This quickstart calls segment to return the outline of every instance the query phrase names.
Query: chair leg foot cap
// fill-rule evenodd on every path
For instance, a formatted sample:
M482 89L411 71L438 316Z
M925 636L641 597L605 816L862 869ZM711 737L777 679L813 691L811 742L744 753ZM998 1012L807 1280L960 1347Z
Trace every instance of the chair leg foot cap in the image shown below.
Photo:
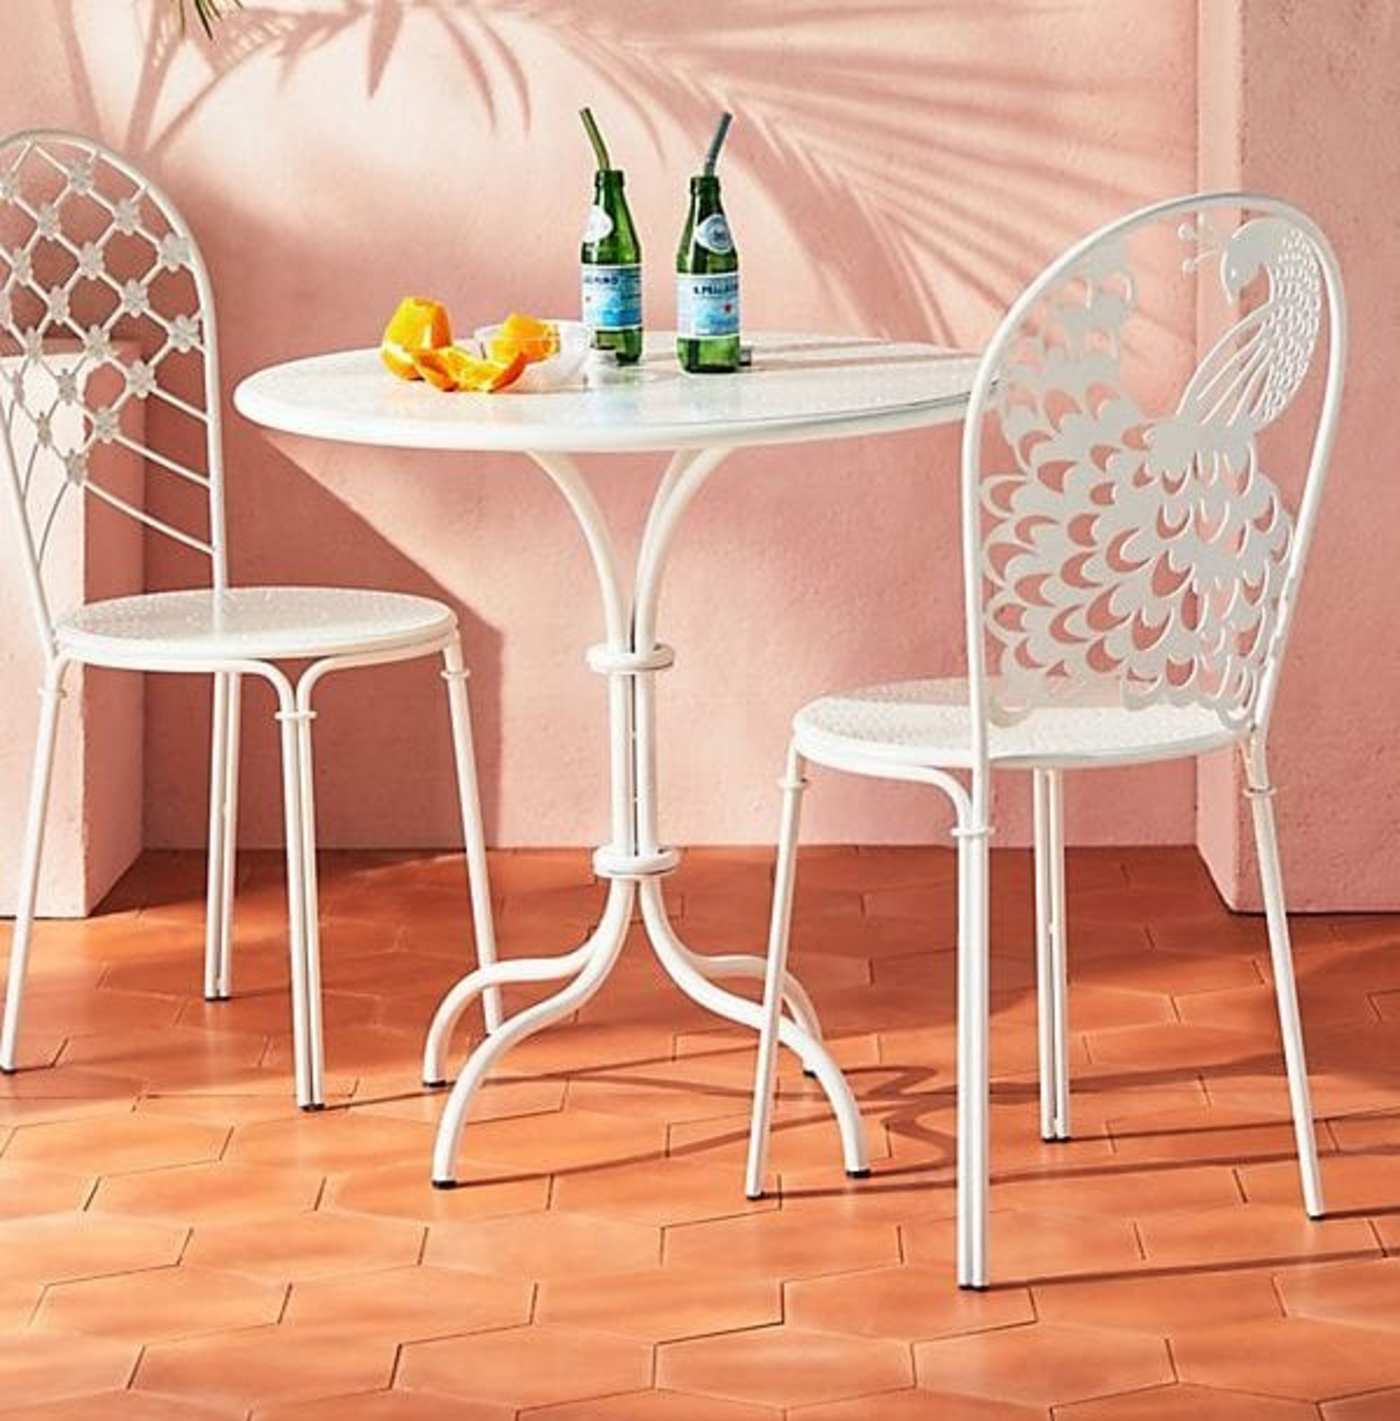
M847 1177L853 1179L865 1179L871 1177L871 1170L868 1166L857 1170L846 1170Z
M17 1074L18 1068L13 1066L0 1066L0 1073L7 1076Z
M961 1291L968 1292L986 1292L989 1286L985 1283L959 1283L958 1286Z
M312 1102L299 1106L303 1112L312 1113L323 1111L326 1109L324 1102Z
M746 1199L752 1202L757 1202L765 1199L765 1192L761 1190L754 1192L746 1191L745 1195Z
M422 1084L425 1089L434 1090L445 1088L449 1082L445 1079L436 1079L430 1080L424 1079Z
M454 1179L434 1179L431 1181L433 1189L440 1190L451 1190L458 1187L458 1182Z
M804 1067L802 1073L806 1077L810 1079L817 1079L817 1073L815 1070Z

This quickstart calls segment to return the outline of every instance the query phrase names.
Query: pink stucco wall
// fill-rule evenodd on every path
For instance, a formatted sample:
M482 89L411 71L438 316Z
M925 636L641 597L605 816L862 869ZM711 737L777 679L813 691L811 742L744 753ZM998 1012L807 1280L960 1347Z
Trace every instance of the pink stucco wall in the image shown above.
M1023 279L1073 235L1142 199L1190 187L1194 174L1194 4L848 4L569 5L252 2L214 51L152 39L150 3L19 0L0 22L0 127L56 122L95 131L150 167L173 192L200 233L220 291L226 381L291 354L372 341L398 295L413 289L443 296L465 327L512 306L563 314L576 309L576 237L588 194L589 162L574 110L592 102L624 166L649 257L648 302L654 319L669 316L668 265L697 148L721 105L738 114L726 161L726 196L745 262L746 316L752 325L865 330L977 345ZM680 841L767 839L774 817L772 786L791 709L816 690L872 677L956 669L962 656L953 545L955 440L951 432L737 456L699 499L679 545L662 617L681 659L661 688L666 832ZM489 832L496 843L590 842L603 831L603 692L580 658L598 628L583 551L552 489L514 458L422 458L267 438L229 418L232 567L237 580L361 581L441 594L462 608L478 712ZM326 844L441 844L455 837L439 682L421 666L330 684L317 725L323 834ZM146 832L152 844L197 844L203 831L205 692L165 679L147 689ZM1182 841L1192 836L1195 785L1189 765L1085 784L1071 808L1077 838ZM942 811L918 794L832 780L810 799L813 836L868 841L927 837ZM252 696L247 711L247 841L279 837L271 708ZM636 534L653 468L636 463L597 468L598 489L621 529ZM1023 787L1007 792L1006 833L1024 828ZM192 571L150 551L155 586Z
M303 1L249 4L214 51L153 28L150 0L16 0L0 21L0 127L61 123L96 132L152 169L200 232L220 293L226 381L292 354L371 341L400 293L440 294L466 327L513 306L566 315L576 307L575 247L590 171L574 110L591 102L624 166L649 257L648 309L659 324L670 314L667 271L694 155L720 106L739 117L726 158L726 197L744 258L746 316L751 325L864 330L977 346L1023 280L1073 236L1131 206L1225 171L1328 209L1371 331L1359 330L1353 371L1381 368L1397 322L1372 204L1395 199L1394 147L1356 114L1393 112L1389 6L1242 5L1249 54L1198 49L1196 0L831 5L721 0L703 6ZM702 494L681 537L663 609L663 632L681 656L661 685L665 832L681 842L763 840L773 832L773 783L790 710L813 691L869 678L958 669L962 655L954 538L956 437L950 432L738 455ZM228 418L232 568L239 581L352 581L436 593L461 608L476 700L489 833L496 843L590 842L604 831L603 690L580 656L599 628L583 550L552 489L517 459L420 457L267 437ZM1382 588L1395 490L1366 467L1367 420L1396 418L1378 387L1357 379L1278 725L1277 778L1299 791L1283 805L1297 899L1380 903L1392 878L1368 849L1400 816L1386 780L1383 682L1349 723L1339 682L1364 685L1387 629ZM428 666L349 677L326 688L317 725L323 838L327 844L441 844L456 838L440 686ZM1227 891L1243 893L1240 826L1217 769L1190 767L1085 777L1072 788L1070 833L1078 841L1188 842L1200 830ZM146 838L153 844L198 844L203 834L205 690L162 679L146 690ZM830 778L809 801L813 837L868 841L928 838L942 811L917 793ZM246 713L246 841L279 838L272 709L251 693ZM654 468L642 461L593 466L598 492L627 540L638 532ZM1188 359L1194 332L1187 312L1161 336L1164 370ZM1025 832L1025 786L1008 785L1000 811L1004 843ZM151 585L172 585L194 572L164 549L147 549ZM1291 66L1303 65L1336 102L1299 106ZM1313 818L1314 799L1344 775L1349 805ZM1316 725L1336 726L1319 757L1311 735ZM1200 15L1238 13L1223 0Z
M1313 212L1338 250L1351 312L1347 389L1339 435L1271 736L1271 760L1288 892L1293 907L1393 908L1400 904L1400 744L1395 732L1395 701L1400 682L1400 626L1395 618L1400 484L1391 474L1391 450L1400 447L1400 411L1390 386L1400 324L1400 138L1385 118L1400 107L1400 7L1383 3L1295 4L1269 0L1242 0L1234 5L1201 4L1200 164L1202 185L1277 192ZM1199 843L1228 902L1238 907L1257 907L1259 895L1248 814L1240 799L1237 765L1203 762L1198 782ZM1312 432L1296 421L1273 456L1301 468Z

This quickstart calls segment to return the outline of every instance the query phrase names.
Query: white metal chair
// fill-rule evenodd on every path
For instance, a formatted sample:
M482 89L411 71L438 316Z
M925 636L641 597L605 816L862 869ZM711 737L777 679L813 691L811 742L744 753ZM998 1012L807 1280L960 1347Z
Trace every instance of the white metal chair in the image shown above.
M958 859L957 1282L987 1285L989 784L993 770L1029 769L1034 788L1041 1131L1048 1140L1069 1137L1062 777L1065 771L1187 757L1233 745L1240 751L1255 829L1305 1208L1315 1218L1324 1211L1265 751L1281 659L1320 502L1342 393L1346 340L1342 278L1327 239L1302 211L1267 196L1218 193L1166 201L1105 226L1048 266L1011 307L980 362L963 436L961 493L968 674L965 679L910 681L820 698L797 712L787 763L746 1189L757 1198L764 1172L805 763L937 787L953 801ZM1135 272L1191 275L1201 269L1219 282L1153 282L1209 320L1212 294L1223 327L1166 415L1149 415L1130 392L1122 356L1134 319L1143 317ZM1311 364L1326 309L1328 361L1296 516L1260 461L1256 438L1292 402ZM1218 242L1183 259L1182 243Z
M305 587L229 587L226 555L219 378L213 295L207 270L190 231L164 194L115 153L75 134L35 130L0 142L0 340L9 349L0 383L0 434L5 456L4 496L14 523L45 669L0 1051L0 1071L14 1071L60 699L70 664L214 677L204 992L211 1001L230 996L241 678L262 677L276 693L283 770L296 1094L304 1109L324 1104L312 754L313 691L329 672L441 654L449 703L478 957L489 965L495 949L466 685L455 613L432 599L378 591ZM207 586L92 602L61 616L50 611L43 571L45 551L64 506L85 494L208 561ZM116 493L97 476L102 446L116 446L144 461L145 498ZM276 662L311 660L295 682ZM487 1001L488 1023L499 1020L499 1000ZM180 526L179 514L202 525L197 533ZM144 427L128 416L144 409Z

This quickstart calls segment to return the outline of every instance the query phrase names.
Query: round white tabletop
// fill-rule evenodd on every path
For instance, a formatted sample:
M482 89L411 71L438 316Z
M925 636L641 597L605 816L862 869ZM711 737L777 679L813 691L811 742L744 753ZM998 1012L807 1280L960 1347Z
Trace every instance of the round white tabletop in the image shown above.
M673 334L649 333L643 360L633 369L608 372L605 381L550 392L446 395L420 382L404 382L386 372L375 349L316 355L264 369L242 380L234 395L235 406L247 419L276 431L351 443L417 449L607 452L786 443L929 426L961 419L975 374L977 356L921 344L843 336L754 334L752 366L730 377L683 374L675 359Z

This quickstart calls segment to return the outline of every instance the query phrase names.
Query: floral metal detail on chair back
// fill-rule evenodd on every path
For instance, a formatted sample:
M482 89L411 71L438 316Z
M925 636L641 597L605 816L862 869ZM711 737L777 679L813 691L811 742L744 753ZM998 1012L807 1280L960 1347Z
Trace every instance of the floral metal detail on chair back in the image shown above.
M28 132L0 141L0 436L41 627L48 636L51 625L40 576L51 533L68 497L79 490L209 559L216 588L226 583L217 361L211 292L206 269L189 229L163 194L115 153L88 139L60 132ZM145 494L119 493L99 473L108 446L145 462Z
M1278 656L1335 422L1344 336L1340 281L1326 241L1303 214L1269 199L1224 195L1163 204L1108 227L1050 267L1013 307L984 360L964 446L965 516L977 522L966 540L980 560L980 627L989 675L984 704L993 719L1014 719L1054 700L1099 698L1112 686L1129 708L1157 703L1208 706L1233 730L1251 727ZM1334 351L1300 512L1291 512L1277 476L1261 459L1258 436L1294 401L1318 349L1325 295ZM1178 397L1145 409L1133 387L1161 378L1161 369L1133 370L1131 328L1147 323L1141 265L1154 275L1155 321L1173 300L1184 324L1225 327L1208 343Z

